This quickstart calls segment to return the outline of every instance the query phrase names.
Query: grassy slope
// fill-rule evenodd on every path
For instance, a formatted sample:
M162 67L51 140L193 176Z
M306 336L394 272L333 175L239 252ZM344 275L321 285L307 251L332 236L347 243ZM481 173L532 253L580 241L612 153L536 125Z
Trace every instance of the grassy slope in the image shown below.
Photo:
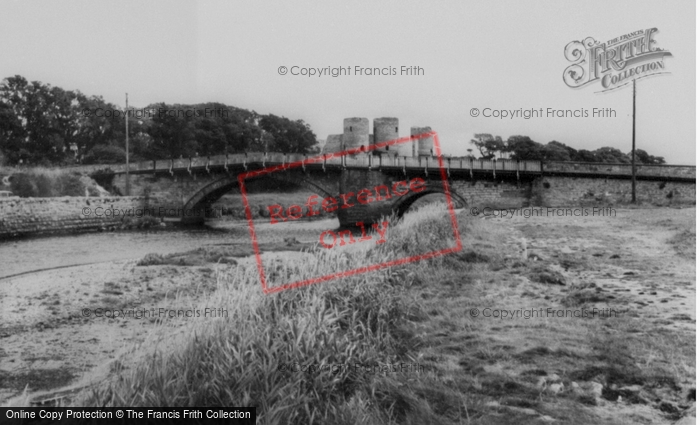
M574 390L571 382L602 381L605 395L616 399L616 387L638 385L679 397L679 385L694 368L694 345L679 333L650 330L641 338L642 317L627 316L619 320L474 320L468 312L487 307L510 309L585 306L592 288L545 285L524 280L522 276L542 276L541 265L519 260L505 230L462 214L458 220L465 247L460 253L266 296L259 291L257 270L239 265L220 277L218 289L204 305L228 308L229 318L191 323L190 336L165 355L156 355L134 369L119 371L110 384L98 389L77 404L101 405L258 406L259 423L361 423L444 424L540 423L551 418L566 423L639 423L641 418L631 415L642 403L602 409L598 400ZM273 285L451 246L451 230L446 214L427 206L398 223L392 222L386 245L358 244L343 250L323 250L304 263L297 260L268 260L266 267ZM380 373L369 368L393 364L420 364L420 371ZM551 391L547 380L562 383L561 391ZM658 409L647 416L664 419Z

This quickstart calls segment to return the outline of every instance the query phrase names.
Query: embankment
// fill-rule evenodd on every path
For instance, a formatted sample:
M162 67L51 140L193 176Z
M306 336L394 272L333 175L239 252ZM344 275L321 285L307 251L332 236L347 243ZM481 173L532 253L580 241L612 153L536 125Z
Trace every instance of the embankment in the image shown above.
M138 216L145 206L145 198L139 197L71 197L49 198L24 198L14 197L0 200L0 240L27 235L39 235L59 233L71 233L85 231L94 231L112 228L122 228L134 226L138 222L159 220L146 215Z

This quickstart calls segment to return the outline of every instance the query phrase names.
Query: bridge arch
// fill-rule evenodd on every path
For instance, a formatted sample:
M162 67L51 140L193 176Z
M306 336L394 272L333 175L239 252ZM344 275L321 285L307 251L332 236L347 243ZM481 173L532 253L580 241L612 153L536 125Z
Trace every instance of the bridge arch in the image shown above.
M442 182L427 182L424 190L418 193L410 192L406 195L399 198L393 202L391 207L392 212L396 212L399 217L403 216L408 210L418 199L431 194L440 194L444 195L445 193L444 187ZM451 189L450 194L454 208L465 208L467 205L467 201L460 195Z
M192 211L203 210L234 188L239 188L238 175L227 175L202 187L189 198L185 203L182 210L188 212ZM292 183L305 188L325 198L330 197L337 197L337 193L333 193L328 189L308 179L293 173L271 173L256 177L252 177L245 181L261 180L268 179L288 183Z

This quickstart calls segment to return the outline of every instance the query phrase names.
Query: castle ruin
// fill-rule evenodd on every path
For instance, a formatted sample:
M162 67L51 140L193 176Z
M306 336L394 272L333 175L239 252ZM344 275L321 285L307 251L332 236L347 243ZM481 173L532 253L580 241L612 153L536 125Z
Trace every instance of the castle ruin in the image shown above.
M378 143L399 139L399 118L390 117L374 118L373 123L373 133L369 133L369 119L355 117L344 119L343 126L343 134L329 135L322 149L321 154L335 153L355 148L365 148ZM424 137L407 142L374 150L372 155L385 155L407 157L433 156L433 137ZM414 136L432 131L430 127L411 127L410 134Z

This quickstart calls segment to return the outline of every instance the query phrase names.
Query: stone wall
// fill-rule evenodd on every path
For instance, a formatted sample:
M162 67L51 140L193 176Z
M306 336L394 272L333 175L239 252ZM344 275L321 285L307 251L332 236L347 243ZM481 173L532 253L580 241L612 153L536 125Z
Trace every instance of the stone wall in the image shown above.
M474 180L456 180L451 182L451 187L467 201L470 206L505 208L514 208L528 206L530 202L532 184L527 181L522 182L504 181Z
M144 199L139 197L71 197L49 198L22 198L14 197L0 200L0 240L25 235L46 234L68 232L91 231L115 227L119 228L128 224L136 219L135 215L146 205Z
M466 200L470 206L505 208L514 208L526 206L549 206L553 207L578 206L619 205L631 203L631 180L627 179L549 176L530 181L512 182L514 181L463 180L451 181L452 188ZM657 180L638 180L636 186L638 203L660 206L683 204L695 204L695 183Z
M533 183L532 194L532 205L557 207L568 206L580 206L617 205L631 202L631 181L627 179L612 179L549 176L536 179ZM695 182L678 182L639 180L636 184L636 197L638 203L646 203L660 206L678 204L695 204Z
M136 174L129 177L130 184L129 193L147 200L149 206L164 212L163 216L174 218L180 217L187 202L199 190L212 182L225 177L225 174L191 176L187 174L180 174L173 176L166 174L155 175L151 174ZM112 183L115 190L119 195L126 193L126 177L124 173L113 176ZM195 211L188 211L187 214L195 214Z

